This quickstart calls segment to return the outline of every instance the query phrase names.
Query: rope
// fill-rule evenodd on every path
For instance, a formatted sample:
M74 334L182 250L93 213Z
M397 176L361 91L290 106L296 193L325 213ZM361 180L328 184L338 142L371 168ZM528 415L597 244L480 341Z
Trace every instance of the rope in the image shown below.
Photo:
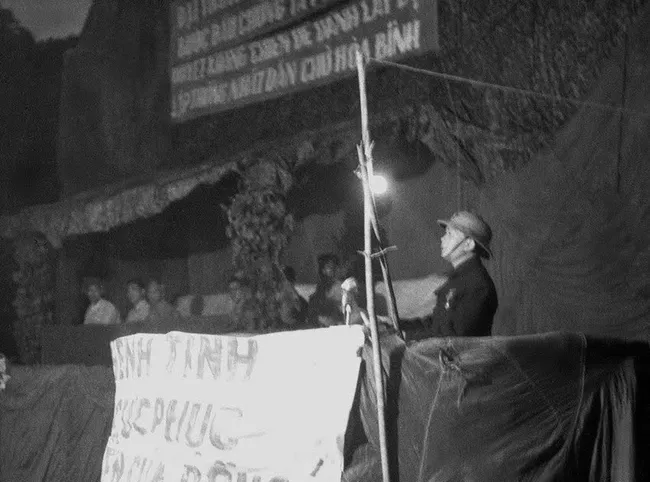
M559 100L578 105L582 105L592 107L603 110L640 116L650 118L650 112L646 112L589 101L584 101L565 97L557 95L545 94L540 92L477 80L459 76L410 66L403 64L373 58L369 58L368 62L386 66L393 67L403 70L448 80L469 84L473 86L493 88L506 92L515 93L555 101Z

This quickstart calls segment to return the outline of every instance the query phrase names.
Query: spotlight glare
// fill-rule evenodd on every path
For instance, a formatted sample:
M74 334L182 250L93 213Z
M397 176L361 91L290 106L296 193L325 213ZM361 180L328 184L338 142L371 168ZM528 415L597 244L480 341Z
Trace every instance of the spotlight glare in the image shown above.
M370 181L371 190L375 194L379 195L383 194L387 191L388 187L387 180L383 176L377 175L373 175Z

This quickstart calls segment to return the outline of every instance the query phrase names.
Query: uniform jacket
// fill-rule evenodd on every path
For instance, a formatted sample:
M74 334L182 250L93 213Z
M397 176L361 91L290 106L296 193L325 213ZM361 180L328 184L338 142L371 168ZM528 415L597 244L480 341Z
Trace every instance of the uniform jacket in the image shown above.
M84 324L94 324L107 325L120 324L121 320L120 315L116 307L109 301L102 298L97 303L89 305L85 313Z
M134 322L140 322L144 321L149 317L150 311L150 304L144 299L140 299L134 307L130 309L127 315L126 321L127 323Z
M432 337L487 336L491 334L493 319L498 303L494 283L478 257L474 257L459 265L451 274L446 283L439 288L436 294L437 301L432 313L426 317L400 321L406 340L416 340Z

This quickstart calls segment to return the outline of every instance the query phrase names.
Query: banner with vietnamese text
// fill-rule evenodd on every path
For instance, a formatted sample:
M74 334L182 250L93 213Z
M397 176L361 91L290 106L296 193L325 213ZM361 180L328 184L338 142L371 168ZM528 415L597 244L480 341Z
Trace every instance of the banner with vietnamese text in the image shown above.
M359 48L367 58L394 60L438 49L438 0L177 0L172 2L171 17L170 73L171 77L171 116L173 121L180 122L202 115L223 111L331 82L356 72L356 52Z
M242 482L339 481L343 470L343 440L358 380L360 361L359 352L365 338L359 326L326 328L247 337L206 335L171 332L167 334L137 334L120 338L111 343L116 387L113 424L102 465L102 482L122 481L143 482L168 480L188 482L227 480Z

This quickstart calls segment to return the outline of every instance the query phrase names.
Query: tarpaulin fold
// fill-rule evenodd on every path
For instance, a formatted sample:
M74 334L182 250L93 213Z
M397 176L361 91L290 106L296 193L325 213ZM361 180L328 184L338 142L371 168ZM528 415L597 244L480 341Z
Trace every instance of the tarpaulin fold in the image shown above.
M647 163L650 146L650 88L647 80L650 75L650 5L643 1L635 21L628 26L624 38L608 57L589 95L546 147L523 169L502 176L490 187L481 211L495 232L493 248L495 254L490 263L499 296L499 309L495 318L493 333L501 335L539 333L561 330L632 340L650 341L650 205L647 194L650 190L650 170Z
M636 391L635 369L631 358L609 355L603 347L587 361L587 342L584 336L576 334L551 334L541 336L450 339L432 339L407 346L396 338L384 337L383 364L388 383L387 424L389 449L391 453L392 481L446 481L563 480L618 481L635 480L634 412ZM381 480L374 378L371 374L362 378L359 417L371 446L348 447L353 453L346 481ZM367 361L371 362L371 354L366 352ZM365 363L370 371L373 363Z
M88 481L99 480L104 449L111 427L113 412L114 382L112 371L105 367L84 367L68 365L56 367L18 367L11 371L11 379L5 393L0 393L0 482L35 481Z

